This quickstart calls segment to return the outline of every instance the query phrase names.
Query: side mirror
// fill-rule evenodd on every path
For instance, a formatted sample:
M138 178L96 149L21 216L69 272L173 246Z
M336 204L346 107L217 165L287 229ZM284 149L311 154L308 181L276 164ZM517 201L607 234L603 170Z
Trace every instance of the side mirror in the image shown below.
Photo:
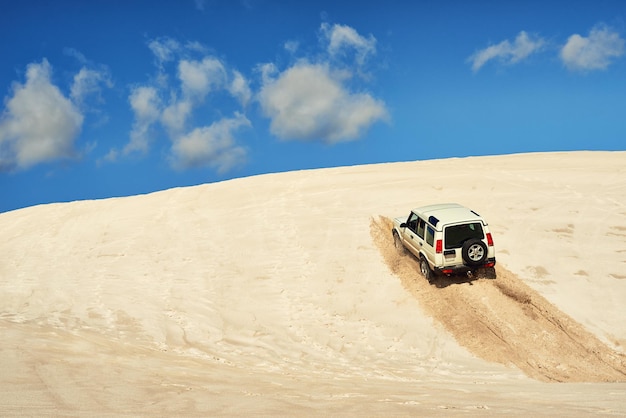
M406 228L407 224L405 223L401 223L400 226L400 228Z

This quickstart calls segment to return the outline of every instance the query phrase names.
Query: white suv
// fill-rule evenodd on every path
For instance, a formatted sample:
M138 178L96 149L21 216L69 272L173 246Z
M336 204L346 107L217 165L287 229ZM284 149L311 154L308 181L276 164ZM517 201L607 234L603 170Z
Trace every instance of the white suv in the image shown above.
M458 273L465 273L472 275L481 269L489 276L495 277L495 250L493 240L486 221L474 211L458 204L456 203L431 205L413 209L407 217L394 218L393 233L395 246L403 254L406 248L419 259L421 272L430 282L436 273L447 275Z

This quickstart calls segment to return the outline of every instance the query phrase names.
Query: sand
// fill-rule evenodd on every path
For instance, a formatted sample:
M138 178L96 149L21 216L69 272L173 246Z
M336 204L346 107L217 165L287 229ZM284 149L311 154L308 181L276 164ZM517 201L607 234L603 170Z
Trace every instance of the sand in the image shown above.
M43 205L0 214L0 371L0 416L329 416L555 416L626 416L626 152L571 152L527 154L371 165L272 174L124 198ZM420 275L414 257L393 251L389 219L408 213L413 206L453 201L472 207L489 221L496 245L497 278L442 278L429 285Z

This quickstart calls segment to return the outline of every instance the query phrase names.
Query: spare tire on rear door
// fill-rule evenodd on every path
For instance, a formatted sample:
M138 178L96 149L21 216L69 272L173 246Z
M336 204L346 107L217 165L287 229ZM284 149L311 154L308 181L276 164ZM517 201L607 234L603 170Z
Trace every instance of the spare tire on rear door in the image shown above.
M485 243L480 239L474 238L475 239L470 239L465 242L462 247L462 257L465 262L467 266L477 266L483 264L487 257L487 247Z

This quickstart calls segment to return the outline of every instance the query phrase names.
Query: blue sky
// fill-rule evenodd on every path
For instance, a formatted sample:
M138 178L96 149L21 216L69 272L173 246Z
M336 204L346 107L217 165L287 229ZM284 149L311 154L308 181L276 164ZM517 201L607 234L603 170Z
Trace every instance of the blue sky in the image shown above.
M0 120L0 212L43 203L130 195L265 173L324 167L468 156L563 150L626 150L626 3L620 0L562 1L349 1L197 0L161 1L0 1L0 92L3 98Z

